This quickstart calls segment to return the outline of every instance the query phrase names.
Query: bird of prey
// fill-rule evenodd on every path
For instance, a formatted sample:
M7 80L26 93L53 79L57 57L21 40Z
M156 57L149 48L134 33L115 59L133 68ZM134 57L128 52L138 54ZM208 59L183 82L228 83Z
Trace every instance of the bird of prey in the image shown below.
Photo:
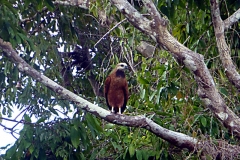
M104 93L106 100L106 102L111 112L116 113L122 114L124 111L125 110L128 99L128 93L129 95L128 88L128 84L126 79L125 76L124 69L125 71L128 67L126 63L119 63L115 68L109 75L106 79L105 81L104 88Z

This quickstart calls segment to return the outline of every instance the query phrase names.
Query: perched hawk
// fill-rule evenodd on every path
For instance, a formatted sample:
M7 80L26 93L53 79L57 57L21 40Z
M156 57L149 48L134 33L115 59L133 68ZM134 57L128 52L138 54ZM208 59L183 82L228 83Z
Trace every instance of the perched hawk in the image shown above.
M104 92L106 100L106 102L111 112L122 114L124 111L125 110L128 99L128 88L127 79L126 81L124 70L128 68L127 64L125 63L119 63L115 68L109 75L106 79L105 81Z

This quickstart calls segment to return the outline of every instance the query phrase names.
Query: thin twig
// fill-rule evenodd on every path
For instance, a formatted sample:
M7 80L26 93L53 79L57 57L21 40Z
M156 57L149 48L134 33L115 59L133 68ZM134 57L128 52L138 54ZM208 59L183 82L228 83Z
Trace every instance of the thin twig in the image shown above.
M97 19L97 18L90 14L85 14L85 16L87 16L92 17L98 24L99 22Z
M188 38L184 41L183 45L185 45L185 43L189 40L190 36L188 36Z
M0 118L0 119L4 120L18 123L19 121L7 118L1 117ZM25 123L20 121L20 122L25 124Z
M27 107L20 112L14 119L15 120L24 112L28 110L30 106Z
M14 128L9 128L4 125L0 124L0 127L1 125L4 129L5 130L9 130L12 136L16 139L17 139L15 135L14 134L14 133L19 135L20 134L16 132L12 129Z
M103 38L105 38L108 34L122 23L128 19L126 18L124 19L118 23L105 34L102 36L104 37L102 37L98 40L94 46L94 49L97 45L97 44L101 42Z

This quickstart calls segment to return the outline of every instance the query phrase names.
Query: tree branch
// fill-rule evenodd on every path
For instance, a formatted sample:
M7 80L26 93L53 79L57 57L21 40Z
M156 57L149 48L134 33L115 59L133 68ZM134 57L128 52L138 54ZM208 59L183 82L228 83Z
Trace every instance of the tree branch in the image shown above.
M230 81L238 90L240 93L240 76L236 69L236 68L233 63L230 54L231 53L230 49L225 40L224 29L224 23L221 18L220 15L219 4L217 0L211 0L211 14L214 28L216 39L217 45L219 52L221 61L225 70L227 76ZM239 13L235 15L239 15L240 18L240 10L239 8Z
M117 27L119 27L121 31L122 30L124 29L120 26L121 22L125 21L125 19L120 22L116 22L116 19L112 16L107 16L105 11L99 10L98 13L98 17L99 21L96 20L98 19L94 17L97 22L102 26L104 27L108 27L111 25L109 24L114 24L115 26L111 29L103 36L102 37L94 46L95 46L104 38L114 29ZM90 5L90 4L89 0L83 0L69 1L71 0L63 1L57 0L52 3L61 5L70 6L77 6L81 8L88 9L89 9ZM138 47L140 48L144 48L146 47L145 43L140 43ZM141 54L146 55L146 50L138 49L140 50L138 50ZM143 19L148 20L144 17L145 16L140 14L136 11L137 16L142 17L139 19L145 18ZM140 26L139 27L144 29L141 31L147 31L147 30ZM142 23L143 26L148 24L146 24ZM100 35L93 35L95 36L102 36ZM77 33L80 34L84 34L82 33ZM147 22L150 23L150 22L151 21ZM90 14L89 16L91 16ZM92 35L94 34L90 34ZM82 4L84 5L81 5Z
M213 142L207 140L205 141L199 141L195 138L189 136L178 132L172 131L162 127L150 119L142 115L136 116L131 116L114 114L98 106L93 104L86 100L80 97L59 85L47 77L43 75L34 69L23 60L12 47L10 43L5 42L0 38L0 49L2 49L5 56L17 66L20 71L28 75L46 86L57 93L64 98L74 102L81 108L94 115L111 123L127 126L134 127L144 128L144 129L148 130L157 136L180 148L186 148L191 151L198 151L204 152L204 154L208 156L211 155L215 159L219 154L223 154L227 158L236 157L239 153L240 147L235 145L228 144L227 142L223 141L216 146ZM18 121L9 119L4 119L11 121L19 123ZM23 123L30 124L32 125L34 123L24 122L20 121ZM224 148L222 147L224 144Z
M143 32L150 35L153 35L154 32L152 30L150 26L152 25L152 21L151 21L146 18L141 14L134 8L130 5L128 1L124 1L112 0L111 2L125 15L129 22L131 22L135 24L138 24L137 26L135 25L134 26ZM125 8L126 7L128 8Z
M62 0L57 0L52 3L57 4L69 6L77 6L84 9L89 9L90 1L88 0L73 0L75 1L69 0L60 1Z
M71 101L76 103L79 107L94 115L111 123L128 126L144 128L178 147L183 148L188 148L189 150L193 150L197 143L197 139L191 137L187 135L169 130L162 127L157 124L150 119L143 116L137 116L117 115L110 112L98 106L93 104L86 100L80 97L59 85L47 77L38 72L23 60L12 47L11 44L0 39L0 49L4 50L4 55L10 60L18 67L19 71L28 75L34 79L40 82L47 87L55 92L60 96Z
M240 137L240 118L228 107L216 88L215 84L211 75L209 71L204 62L203 56L197 53L192 51L179 42L168 32L165 20L157 20L157 18L161 18L160 16L156 16L152 15L154 22L150 23L148 19L137 20L139 19L138 15L134 9L128 2L121 0L110 0L128 19L130 23L141 30L145 29L137 26L143 25L145 20L146 20L147 28L149 30L153 30L151 31L144 32L155 38L159 45L160 45L166 50L170 52L178 62L180 64L184 64L187 68L191 70L194 75L196 81L198 85L198 90L197 92L204 105L210 109L219 120L219 121L223 123L226 128L231 132L233 132L236 136ZM144 4L147 5L149 11L155 13L157 9L152 5L148 5L152 3L150 0L143 0ZM155 22L159 22L159 25L155 25ZM135 11L134 14L130 12Z
M239 21L240 17L240 8L235 12L231 15L231 16L224 20L224 30L225 30L229 29L232 25L238 21Z
M144 17L125 1L119 0L112 0L112 1L134 26L142 31L155 38L159 44L160 44L174 56L179 63L183 63L186 67L190 69L194 75L199 87L198 92L199 96L206 106L210 108L215 115L229 130L234 132L238 137L240 134L239 124L239 119L226 105L224 101L219 94L216 88L212 78L203 60L202 56L190 50L176 40L167 30L165 22L161 17L157 16L152 19L159 20L161 23L157 26L154 22ZM134 116L118 115L112 114L108 111L93 104L69 91L35 70L22 59L12 47L10 43L5 42L0 38L0 49L4 50L4 55L15 64L21 72L25 73L43 84L60 95L62 97L74 102L83 109L111 123L128 126L144 128L148 130L178 147L185 148L192 150L197 146L199 150L202 146L204 149L204 143L200 143L194 138L184 134L166 129L157 124L150 119L143 116ZM145 0L145 4L153 2ZM239 150L238 146L235 147ZM68 0L66 2L72 2Z
M20 134L16 132L11 128L7 127L4 125L0 123L0 127L1 125L4 129L5 130L9 130L12 136L16 139L18 138L13 134L15 133L16 134ZM3 119L1 116L0 119Z
M108 34L116 28L122 23L127 20L125 19L127 18L124 19L118 23L106 33L95 43L94 48L105 38Z

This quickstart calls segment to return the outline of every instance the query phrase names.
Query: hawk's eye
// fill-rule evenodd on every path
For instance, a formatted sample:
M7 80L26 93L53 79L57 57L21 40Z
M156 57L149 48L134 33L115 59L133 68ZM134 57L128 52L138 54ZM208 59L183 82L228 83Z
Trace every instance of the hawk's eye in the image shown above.
M123 63L121 66L122 67L124 67Z

